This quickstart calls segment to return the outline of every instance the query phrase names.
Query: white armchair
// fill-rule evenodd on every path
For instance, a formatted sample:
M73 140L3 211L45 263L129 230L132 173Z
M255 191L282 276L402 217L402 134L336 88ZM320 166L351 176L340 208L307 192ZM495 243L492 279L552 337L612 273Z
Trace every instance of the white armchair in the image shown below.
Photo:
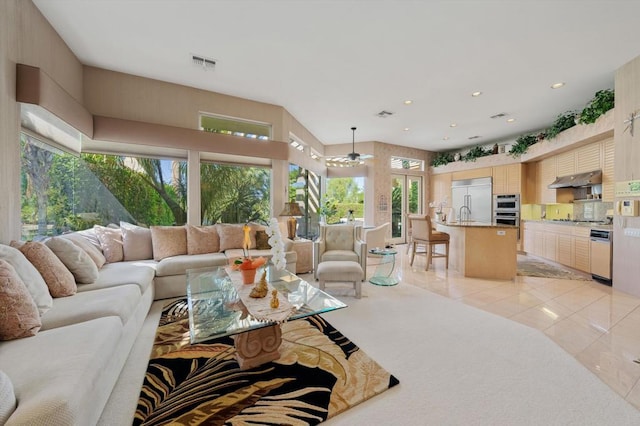
M359 263L363 271L366 280L366 270L367 244L360 238L361 232L361 227L349 224L347 225L320 225L319 235L314 244L314 277L317 281L317 270L318 264L324 261L353 261Z
M367 249L376 248L385 248L386 244L386 239L388 230L390 226L389 221L383 224L373 228L362 229L362 235L361 239L366 243ZM368 254L369 257L379 257L379 256Z

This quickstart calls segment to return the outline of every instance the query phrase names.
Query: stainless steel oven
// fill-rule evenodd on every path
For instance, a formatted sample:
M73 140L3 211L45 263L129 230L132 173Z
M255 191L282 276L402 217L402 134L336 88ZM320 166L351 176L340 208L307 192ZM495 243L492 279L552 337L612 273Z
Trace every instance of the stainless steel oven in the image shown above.
M493 221L498 224L504 224L518 227L518 240L520 236L519 228L520 224L520 198L519 194L511 194L509 195L494 195L493 200Z
M493 203L493 207L494 213L501 212L520 212L520 198L519 194L510 194L508 195L494 195Z
M599 229L590 229L590 262L592 278L593 278L610 286L612 282L612 238L613 234L611 230Z

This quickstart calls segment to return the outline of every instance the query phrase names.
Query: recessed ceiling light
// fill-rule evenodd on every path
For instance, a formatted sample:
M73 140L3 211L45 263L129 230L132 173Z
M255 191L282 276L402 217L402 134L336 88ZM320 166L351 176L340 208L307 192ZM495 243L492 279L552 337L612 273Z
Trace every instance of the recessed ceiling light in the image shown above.
M451 122L450 127L452 127L452 128L457 126L457 124L456 123L452 123Z
M482 92L481 91L477 91L475 92L474 92L470 95L473 97L480 97L478 96L482 95Z
M514 118L510 118L506 120L506 122L511 123L516 121L516 119Z
M450 137L446 136L442 138L442 140L446 140L445 141L450 139L448 138Z
M563 82L558 82L560 83L555 83L550 86L553 89L557 89L562 87L566 84Z
M413 101L411 100L405 100L404 103L406 105L411 105Z
M406 127L402 130L404 131L408 131L411 130L407 127Z

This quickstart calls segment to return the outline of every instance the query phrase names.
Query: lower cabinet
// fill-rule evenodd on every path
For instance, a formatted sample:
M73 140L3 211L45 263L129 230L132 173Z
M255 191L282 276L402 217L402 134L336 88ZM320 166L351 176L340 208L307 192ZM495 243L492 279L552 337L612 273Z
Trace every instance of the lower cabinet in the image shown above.
M586 272L590 272L590 228L567 225L561 225L547 224L540 222L525 221L523 227L523 251L530 254L537 256Z

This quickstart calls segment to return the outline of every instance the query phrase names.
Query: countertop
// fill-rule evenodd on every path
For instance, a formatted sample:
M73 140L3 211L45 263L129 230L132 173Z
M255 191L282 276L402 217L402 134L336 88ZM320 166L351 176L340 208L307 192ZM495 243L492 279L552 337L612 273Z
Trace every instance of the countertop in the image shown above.
M517 229L518 227L513 225L501 224L496 223L492 222L485 222L469 221L455 222L451 223L439 221L433 221L433 223L445 226L457 227L474 228L494 228L513 229Z
M576 226L592 228L601 229L612 230L614 225L604 223L594 222L576 221L554 220L527 220L522 220L522 222L528 222L550 224L568 226Z

